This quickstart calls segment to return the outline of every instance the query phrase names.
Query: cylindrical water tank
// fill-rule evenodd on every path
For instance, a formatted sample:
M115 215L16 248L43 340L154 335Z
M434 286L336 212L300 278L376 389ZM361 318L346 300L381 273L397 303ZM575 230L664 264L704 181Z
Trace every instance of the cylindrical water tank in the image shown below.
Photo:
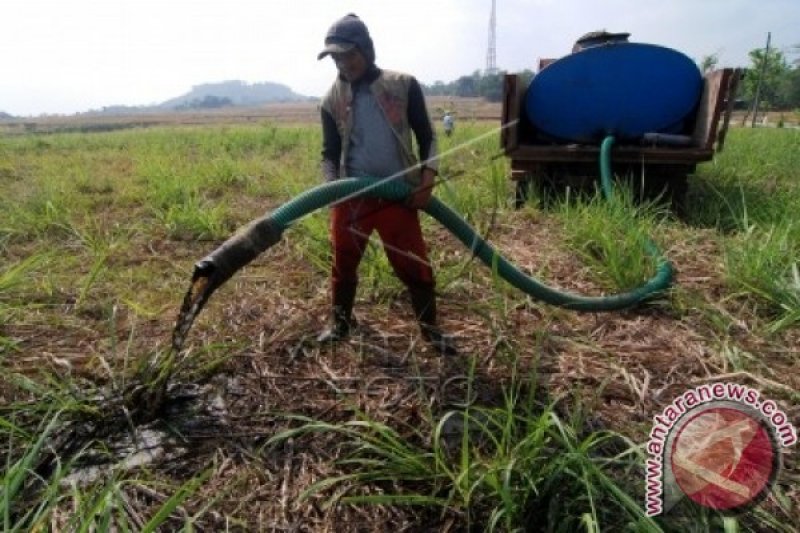
M700 99L703 84L701 72L690 58L673 49L650 44L622 42L592 47L566 56L550 64L534 77L527 91L525 104L528 117L537 130L559 140L586 143L597 143L611 133L621 140L638 140L646 133L680 133L684 126L683 122L693 113Z

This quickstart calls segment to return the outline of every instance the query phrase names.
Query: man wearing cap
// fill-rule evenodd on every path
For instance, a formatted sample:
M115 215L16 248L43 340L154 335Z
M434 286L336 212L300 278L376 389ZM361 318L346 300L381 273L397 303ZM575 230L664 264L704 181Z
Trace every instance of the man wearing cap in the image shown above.
M405 203L359 196L335 205L331 215L331 236L333 251L331 286L333 307L330 327L319 335L319 342L339 341L347 337L353 324L352 311L358 279L357 269L372 231L378 232L389 260L396 274L407 287L423 336L441 354L455 354L456 350L450 338L437 327L433 271L429 263L417 212L430 200L438 166L435 134L430 122L420 85L415 78L407 74L381 69L376 66L373 44L366 25L354 14L350 14L332 24L325 39L325 47L317 59L331 55L339 74L321 103L321 116L323 136L322 171L325 180L353 177L404 179L413 189ZM413 154L411 132L416 138L419 154Z
M578 38L574 44L572 50L573 54L585 49L606 44L619 43L627 42L630 35L630 33L613 33L602 30L587 33Z
M454 118L452 114L447 110L444 115L442 120L445 133L448 137L452 135L454 128Z

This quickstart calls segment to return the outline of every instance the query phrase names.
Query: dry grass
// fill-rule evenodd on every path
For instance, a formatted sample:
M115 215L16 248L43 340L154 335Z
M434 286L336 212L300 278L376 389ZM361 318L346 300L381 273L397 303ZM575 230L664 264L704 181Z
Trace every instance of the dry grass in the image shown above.
M75 132L97 132L142 127L189 125L215 125L261 123L267 122L281 124L317 124L319 120L319 103L314 101L307 102L266 104L250 108L236 107L213 110L173 112L159 112L125 115L106 115L91 113L62 116L58 115L0 120L0 134L17 135L30 133ZM451 110L458 121L465 120L499 120L501 111L499 103L490 103L481 98L439 97L429 97L427 101L432 120L437 120L445 110Z
M619 431L635 442L644 443L655 415L684 390L712 379L731 379L758 387L766 396L785 401L791 421L800 422L800 332L796 327L768 337L757 327L759 319L738 301L727 299L718 234L709 230L677 226L669 226L659 240L672 243L665 252L678 267L676 286L668 301L622 313L580 314L552 308L498 288L484 267L470 261L460 245L441 228L427 235L438 261L466 263L462 277L439 287L442 327L456 336L463 355L448 360L437 356L421 341L405 295L393 292L384 300L362 291L355 307L361 325L353 340L331 349L311 342L328 312L327 279L290 243L292 236L248 267L215 295L190 334L186 353L204 363L224 353L226 360L211 372L181 373L178 382L193 379L199 391L187 410L179 405L151 427L178 429L180 451L153 467L149 474L166 485L210 467L211 477L176 512L176 523L214 503L196 524L200 530L385 531L460 531L465 517L416 507L327 505L320 495L303 501L298 497L311 484L339 472L334 462L346 452L335 435L322 435L290 441L277 448L265 445L270 436L293 425L286 412L335 423L351 419L356 411L398 427L424 427L429 410L440 413L465 402L469 355L477 359L474 388L479 403L498 404L509 378L513 353L524 370L536 369L541 377L543 403L560 397L559 409L567 414L579 405L590 415L590 425ZM59 279L51 291L33 290L26 296L42 305L0 326L0 332L17 346L1 355L4 370L37 378L45 373L103 384L119 377L123 358L135 359L166 345L194 262L210 251L214 243L179 240L138 233L112 257L109 268L120 273L135 271L120 298L105 293L78 307L76 289ZM593 294L600 290L581 261L563 246L563 227L548 214L529 209L508 213L491 231L491 240L511 261L564 290ZM316 122L314 104L268 107L245 112L127 118L54 118L34 124L4 124L8 132L140 125L237 123L255 121ZM144 515L168 497L149 485L135 483L123 489L134 515ZM454 105L459 117L494 118L498 108L460 99ZM263 212L264 204L244 198L235 216L244 220ZM30 251L30 242L6 243L5 258L25 257ZM0 383L0 404L28 399L17 389ZM798 480L796 451L786 454L787 479ZM742 369L731 362L731 350L759 361ZM798 513L797 485L786 487ZM80 265L73 275L87 276L88 265ZM431 101L433 110L452 102ZM206 357L208 346L223 348ZM388 487L371 487L377 493Z

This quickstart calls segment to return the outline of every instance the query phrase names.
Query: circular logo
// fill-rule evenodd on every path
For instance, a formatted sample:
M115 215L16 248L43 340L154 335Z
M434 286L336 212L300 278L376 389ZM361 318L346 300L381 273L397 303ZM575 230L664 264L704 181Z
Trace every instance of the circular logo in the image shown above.
M768 490L777 472L778 462L777 446L771 434L759 417L750 414L742 408L732 407L709 406L695 413L689 413L678 429L672 442L670 463L675 480L681 491L698 504L717 510L734 510L755 501Z

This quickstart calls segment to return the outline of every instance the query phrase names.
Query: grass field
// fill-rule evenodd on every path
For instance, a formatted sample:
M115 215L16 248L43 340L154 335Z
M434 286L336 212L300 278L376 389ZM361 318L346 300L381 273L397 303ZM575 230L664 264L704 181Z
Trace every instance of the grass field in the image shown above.
M437 196L457 210L513 262L548 283L576 293L612 293L642 282L655 268L641 248L641 235L651 235L677 267L677 280L671 293L641 308L617 313L577 313L547 306L517 292L472 257L448 232L427 219L423 222L437 279L442 327L456 336L462 355L442 360L421 341L405 294L376 241L363 261L356 311L361 327L352 341L332 349L312 342L328 311L329 250L326 211L313 214L292 227L281 242L234 277L214 295L190 333L156 420L138 420L122 396L154 366L164 365L172 328L194 264L239 227L318 182L320 135L317 124L259 118L211 120L204 124L161 123L117 128L13 127L0 137L0 507L3 530L304 530L493 530L792 531L800 521L797 449L786 449L783 470L771 493L757 508L731 519L686 504L655 520L644 516L644 447L655 415L686 389L718 380L742 383L777 401L795 426L800 423L800 130L733 128L722 153L691 177L686 218L680 219L656 206L565 201L545 211L536 200L514 211L512 187L493 122L472 122L463 113L453 138L439 137L445 155Z

